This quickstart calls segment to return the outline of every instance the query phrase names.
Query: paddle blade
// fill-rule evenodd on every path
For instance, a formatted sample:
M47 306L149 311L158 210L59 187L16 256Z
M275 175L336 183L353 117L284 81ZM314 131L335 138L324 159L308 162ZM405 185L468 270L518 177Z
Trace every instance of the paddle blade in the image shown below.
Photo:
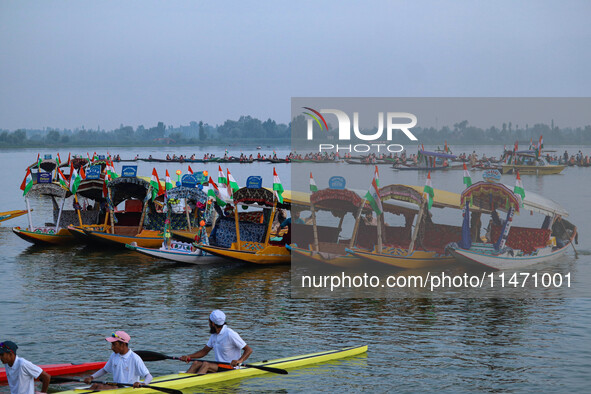
M172 359L173 358L164 354L152 351L133 351L144 361L159 361L168 359Z
M264 366L255 365L249 364L243 364L244 366L254 368L273 373L282 374L288 374L288 372L286 370L282 369Z

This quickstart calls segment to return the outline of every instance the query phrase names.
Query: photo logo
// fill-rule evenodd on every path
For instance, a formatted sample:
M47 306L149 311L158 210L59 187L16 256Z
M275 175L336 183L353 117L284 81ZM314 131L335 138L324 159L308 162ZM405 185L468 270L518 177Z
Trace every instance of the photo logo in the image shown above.
M304 112L305 115L308 115L314 119L319 126L322 131L323 127L318 118L320 118L322 121L327 131L328 131L328 127L326 121L322 115L317 111L309 107L302 107L305 109L310 111L314 113L315 115L312 114L308 112ZM308 130L308 135L310 135L312 127L311 126L311 119L309 119ZM307 138L310 139L312 138Z
M365 141L375 141L381 139L384 132L384 123L386 123L386 139L391 142L392 136L394 130L400 130L412 141L418 140L409 129L417 125L417 118L414 114L403 112L388 112L384 118L384 112L378 112L378 124L377 131L372 134L363 134L359 127L359 112L353 112L353 132L356 138ZM318 111L308 107L302 107L311 112L303 112L313 119L308 119L307 128L307 140L313 140L313 120L319 125L321 130L323 130L323 123L328 132L327 122L321 114L330 114L335 115L338 121L339 140L351 140L351 121L348 115L343 111L335 109L322 109ZM405 123L395 122L400 119L407 119Z

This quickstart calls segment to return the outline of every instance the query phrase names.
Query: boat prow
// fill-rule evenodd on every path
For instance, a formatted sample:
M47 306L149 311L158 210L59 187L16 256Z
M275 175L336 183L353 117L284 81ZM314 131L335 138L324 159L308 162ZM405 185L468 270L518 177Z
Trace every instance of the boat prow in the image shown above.
M202 265L215 263L220 261L219 257L214 255L208 254L198 249L193 251L190 244L179 242L174 242L171 244L171 248L167 249L162 247L158 249L154 248L147 248L139 246L134 242L131 244L125 244L126 248L151 257L182 263Z
M68 230L64 228L60 228L57 233L56 233L54 228L36 228L34 232L27 229L23 229L19 227L13 227L12 229L15 234L26 241L36 244L44 244L61 245L69 243L75 239Z

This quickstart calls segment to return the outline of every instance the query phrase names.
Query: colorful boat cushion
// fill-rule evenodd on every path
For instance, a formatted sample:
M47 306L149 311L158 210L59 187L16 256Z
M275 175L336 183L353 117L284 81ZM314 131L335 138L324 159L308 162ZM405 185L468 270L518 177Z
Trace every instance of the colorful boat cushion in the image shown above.
M551 233L551 229L542 229L511 226L506 243L508 247L521 250L525 254L530 254L537 249L548 245ZM502 227L494 224L491 229L491 237L493 242L496 242L500 236Z
M428 251L434 251L440 253L444 253L446 245L453 242L459 242L461 238L461 227L449 225L430 223L425 230L422 241L423 248Z
M144 222L144 227L145 229L162 231L164 228L165 221L167 217L167 213L147 213ZM171 230L183 230L188 228L187 221L187 217L186 213L178 213L180 214L170 213L171 223ZM198 221L192 214L190 215L191 227L198 227Z
M237 239L236 235L234 218L219 218L219 220L216 224L214 229L211 234L209 240L212 245L229 248ZM243 222L239 222L240 233L241 241L259 242L263 242L266 228L265 225L259 223Z

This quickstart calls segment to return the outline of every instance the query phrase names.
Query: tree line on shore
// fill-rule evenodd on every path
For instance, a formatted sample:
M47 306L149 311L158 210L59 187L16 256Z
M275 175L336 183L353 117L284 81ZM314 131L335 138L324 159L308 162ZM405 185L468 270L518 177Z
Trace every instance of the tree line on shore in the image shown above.
M206 123L193 121L184 126L166 126L160 121L156 126L147 128L142 125L135 128L123 125L113 130L77 128L73 130L65 129L46 128L41 130L28 129L8 130L0 130L0 147L74 146L139 146L176 145L209 145L220 144L227 145L228 141L271 142L289 143L292 137L291 132L292 124L278 123L271 119L264 121L248 116L243 116L236 120L227 120L221 125L212 126ZM425 128L417 127L413 128L413 133L422 144L442 144L445 140L450 144L512 144L516 141L536 140L543 134L546 144L591 144L591 126L572 128L560 128L554 125L540 124L520 126L505 122L499 127L492 126L486 129L473 126L466 120L450 126ZM327 131L314 130L314 141L329 141L338 139L338 131L329 122ZM306 130L304 116L298 116L294 121L294 130ZM403 141L403 134L393 137ZM305 139L303 135L295 138Z

